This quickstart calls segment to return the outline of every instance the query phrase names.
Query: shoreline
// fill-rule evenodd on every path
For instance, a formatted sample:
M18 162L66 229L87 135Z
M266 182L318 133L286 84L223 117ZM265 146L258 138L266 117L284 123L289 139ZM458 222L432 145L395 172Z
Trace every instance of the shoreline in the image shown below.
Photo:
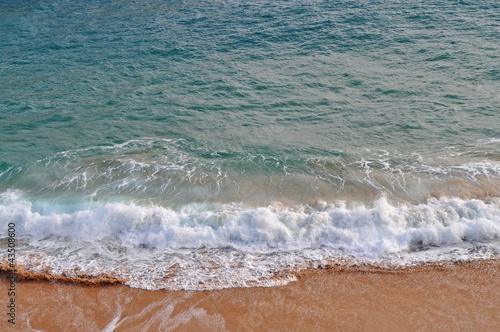
M500 258L459 263L414 267L396 270L365 268L338 268L310 269L298 274L297 281L284 286L271 287L235 288L206 291L177 291L163 290L151 291L133 288L123 285L87 285L72 282L36 281L16 281L16 329L31 330L81 330L83 326L88 331L137 330L181 331L205 330L210 331L248 331L271 330L282 331L291 329L324 331L331 330L362 330L378 331L390 329L432 330L443 329L488 331L500 326ZM2 273L3 300L7 301L8 278ZM14 330L4 316L1 326L6 326L8 331Z

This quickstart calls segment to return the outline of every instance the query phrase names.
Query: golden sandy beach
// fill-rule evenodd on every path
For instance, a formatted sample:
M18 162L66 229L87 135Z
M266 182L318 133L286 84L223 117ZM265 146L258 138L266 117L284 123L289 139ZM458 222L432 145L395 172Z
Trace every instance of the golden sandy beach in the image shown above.
M281 287L265 288L238 288L210 291L150 291L130 288L122 285L105 285L93 286L71 283L36 281L17 281L16 286L16 327L12 327L4 316L1 326L3 330L12 331L291 331L395 331L497 331L500 324L500 260L487 260L466 263L408 268L403 271L389 271L366 268L331 268L320 270L310 270L298 276L298 281ZM2 298L6 304L7 282L4 276L2 280Z

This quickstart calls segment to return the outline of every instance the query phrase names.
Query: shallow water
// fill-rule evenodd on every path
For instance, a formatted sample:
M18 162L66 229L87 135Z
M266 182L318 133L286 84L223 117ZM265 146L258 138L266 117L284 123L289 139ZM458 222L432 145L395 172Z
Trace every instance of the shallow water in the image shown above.
M33 270L96 275L109 272L128 279L133 287L187 289L280 284L273 276L331 261L350 260L398 265L440 260L469 259L496 256L500 249L500 138L499 5L497 1L474 3L455 1L370 2L350 1L136 1L75 3L64 1L1 2L0 7L0 153L0 218L4 234L10 221L16 224L20 263Z

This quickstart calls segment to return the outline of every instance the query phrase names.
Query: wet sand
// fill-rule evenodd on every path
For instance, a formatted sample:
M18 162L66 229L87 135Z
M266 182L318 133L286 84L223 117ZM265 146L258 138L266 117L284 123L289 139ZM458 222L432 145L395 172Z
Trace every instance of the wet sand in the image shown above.
M131 288L121 285L104 285L94 286L71 283L39 281L17 281L16 286L16 330L8 322L4 312L0 328L5 331L172 331L306 331L359 330L376 331L399 330L426 331L430 330L479 331L497 331L500 326L500 260L488 260L468 263L414 268L402 271L352 268L332 268L307 271L298 276L298 281L281 287L267 288L239 288L211 291L149 291ZM7 281L4 275L2 279L2 302L7 305Z

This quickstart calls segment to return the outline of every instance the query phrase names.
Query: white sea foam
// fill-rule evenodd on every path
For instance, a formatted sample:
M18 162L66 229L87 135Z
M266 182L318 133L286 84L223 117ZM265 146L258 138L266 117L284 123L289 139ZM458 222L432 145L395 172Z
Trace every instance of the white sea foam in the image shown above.
M334 156L319 156L301 159L227 151L193 148L182 140L144 138L107 146L94 146L81 149L64 151L43 159L17 167L10 167L0 174L0 185L5 190L18 189L28 194L32 200L44 199L83 201L105 201L109 198L122 202L138 201L178 208L189 202L198 203L207 201L225 203L236 201L253 202L261 207L267 201L286 199L297 204L310 203L307 199L346 200L356 199L365 203L382 194L392 199L420 203L433 194L435 184L445 184L450 180L463 180L465 186L470 185L475 186L489 195L497 196L500 191L500 162L494 149L483 144L482 149L474 150L465 147L453 150L451 154L442 150L428 154L406 154L396 151L350 150ZM456 187L449 187L449 196L460 195Z
M213 206L194 204L175 210L157 206L141 206L133 204L114 203L89 205L71 212L62 212L62 208L52 209L40 203L32 203L12 194L2 196L0 215L5 230L9 222L15 222L17 235L25 246L19 249L21 262L35 270L47 265L53 271L64 271L76 268L86 273L113 272L125 277L136 287L184 289L217 288L235 286L272 285L289 279L271 280L273 273L295 266L331 259L351 259L375 262L390 261L396 264L406 264L411 262L484 257L496 253L500 247L500 199L489 200L431 199L420 205L394 205L384 198L377 199L372 205L349 208L342 202L314 208L309 206L277 208L273 206L246 208L240 204ZM163 275L175 275L165 282Z

